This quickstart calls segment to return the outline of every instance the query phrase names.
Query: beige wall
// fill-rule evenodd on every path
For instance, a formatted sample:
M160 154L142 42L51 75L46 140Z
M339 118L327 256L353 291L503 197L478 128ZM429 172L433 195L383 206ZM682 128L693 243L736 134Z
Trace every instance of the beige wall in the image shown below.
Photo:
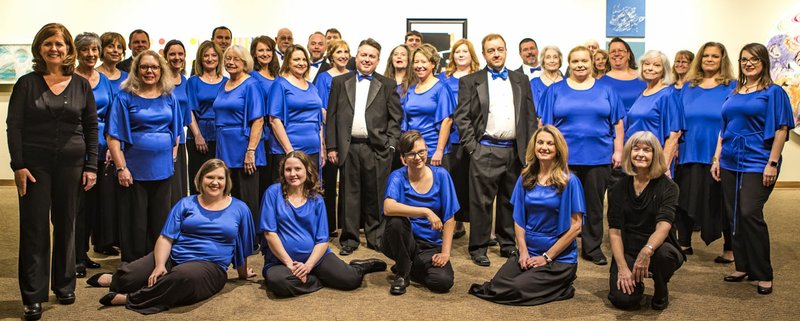
M384 46L382 61L386 59L391 47L403 41L406 17L423 18L468 18L468 37L478 45L485 34L496 31L505 37L509 48L508 66L516 68L520 63L515 44L524 37L532 37L542 46L557 45L565 52L588 39L602 39L604 35L605 2L593 0L551 1L499 1L489 2L500 12L516 17L519 8L533 13L532 18L524 20L496 19L497 15L484 14L490 7L476 5L466 1L463 7L454 7L451 2L408 1L390 11L380 8L371 0L348 1L346 5L329 1L309 0L303 2L311 10L298 8L296 1L218 0L193 1L189 9L184 2L148 0L117 2L114 7L98 6L98 2L85 0L63 1L44 0L36 1L36 6L46 10L32 10L30 1L6 0L0 13L0 44L29 44L37 30L46 23L56 21L63 23L75 34L85 31L101 32L112 30L126 35L133 29L142 28L150 32L154 48L161 48L157 40L178 38L188 45L187 54L191 57L196 47L189 44L192 38L203 40L208 38L213 27L224 24L232 29L235 37L251 37L263 34L273 36L280 27L290 27L294 32L295 41L305 45L308 34L336 26L353 48L361 38L372 37ZM733 54L745 44L751 42L766 42L772 35L778 20L790 13L800 13L800 3L795 0L774 0L754 2L747 0L672 0L668 1L647 1L647 29L646 48L660 50L671 56L680 49L696 50L705 41L723 42ZM800 181L800 138L793 134L784 151L784 162L780 181ZM11 179L6 141L5 121L0 124L0 179ZM0 118L5 119L10 86L0 85ZM368 28L355 20L374 22ZM166 19L172 11L174 19ZM377 70L385 69L382 63ZM127 19L119 13L127 13Z

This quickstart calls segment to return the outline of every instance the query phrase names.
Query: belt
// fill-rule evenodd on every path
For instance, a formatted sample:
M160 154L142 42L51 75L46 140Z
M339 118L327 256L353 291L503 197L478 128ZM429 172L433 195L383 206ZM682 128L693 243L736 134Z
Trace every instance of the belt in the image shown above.
M368 138L360 138L352 137L351 140L351 144L369 144L370 142Z
M480 139L479 143L482 145L496 147L506 148L510 148L514 146L514 140L501 140L493 138L489 136L484 136Z

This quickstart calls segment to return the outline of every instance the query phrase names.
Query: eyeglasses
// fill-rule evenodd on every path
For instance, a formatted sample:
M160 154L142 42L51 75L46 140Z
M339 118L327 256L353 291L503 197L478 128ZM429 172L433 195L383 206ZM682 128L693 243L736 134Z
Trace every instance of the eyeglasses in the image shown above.
M759 64L762 61L757 57L753 57L749 58L740 58L739 60L740 64L745 65L749 62L750 64L754 65L754 66Z
M224 61L227 62L241 62L242 60L241 58L237 57L230 56L226 56L225 58L224 56Z
M161 69L159 65L139 65L139 70L145 72L149 70L155 71L159 71Z
M404 155L406 158L413 159L420 158L418 159L423 159L427 157L427 150L419 150L421 151L405 153Z

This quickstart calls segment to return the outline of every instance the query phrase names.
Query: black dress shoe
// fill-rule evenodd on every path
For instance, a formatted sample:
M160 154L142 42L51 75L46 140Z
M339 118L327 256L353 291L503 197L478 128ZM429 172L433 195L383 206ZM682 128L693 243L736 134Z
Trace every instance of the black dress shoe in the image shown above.
M518 256L518 250L515 248L511 248L507 249L504 249L500 251L501 258L502 257L509 258L511 257Z
M100 303L105 306L110 306L114 305L112 302L115 297L116 297L117 293L113 292L109 292L99 299L99 303Z
M82 263L80 264L76 264L75 269L77 278L84 278L87 274L86 267Z
M681 252L685 255L693 255L693 248L691 247L687 247L689 248L681 249Z
M486 255L479 255L477 256L472 256L471 258L474 263L479 266L488 267L491 263L489 259Z
M386 263L380 259L372 258L373 259L358 260L354 260L350 261L350 265L361 269L364 274L385 271L387 267Z
M41 303L32 303L34 304L25 305L24 308L24 319L27 320L38 320L40 319L42 314L42 310Z
M453 239L458 239L466 235L466 230L464 224L461 222L457 222L456 227L456 229L453 235Z
M348 246L343 246L340 250L339 255L345 256L350 255L356 250L356 248Z
M491 238L488 243L489 246L494 246L498 245L498 240L497 242L496 238Z
M406 289L409 285L409 281L404 278L400 276L396 276L394 280L391 282L390 287L390 294L395 295L401 295L405 293L406 293Z
M757 293L763 295L768 295L772 293L773 292L773 288L772 286L768 287L764 287L759 285L757 287Z
M87 285L91 286L92 287L103 287L99 282L99 278L108 273L98 273L96 274L95 274L88 279L86 281Z
M727 275L724 277L724 281L727 282L740 282L744 280L747 276L747 274L742 274L737 276L731 275Z
M667 308L669 304L669 300L667 295L663 298L656 298L654 297L651 302L651 305L652 309L657 310L663 310Z
M591 262L596 265L600 265L600 266L609 264L605 256L601 254L601 256L596 258L582 253L581 256L582 258Z
M83 263L84 264L86 268L95 269L100 268L101 266L100 264L89 259L85 259Z
M734 262L734 260L730 260L725 258L721 256L717 256L714 260L715 263L722 264L729 264Z
M109 245L107 246L95 246L94 248L94 252L100 254L111 256L115 256L119 255L119 251L116 250L113 246Z
M68 293L63 295L60 295L56 294L57 299L59 304L64 305L69 305L74 303L76 298L74 292L73 292Z

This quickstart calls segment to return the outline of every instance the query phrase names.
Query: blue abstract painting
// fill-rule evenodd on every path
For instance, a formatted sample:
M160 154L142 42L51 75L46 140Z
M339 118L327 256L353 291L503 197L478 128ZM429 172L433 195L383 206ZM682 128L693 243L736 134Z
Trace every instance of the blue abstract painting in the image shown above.
M606 0L606 37L626 37L643 38L645 35L645 0Z
M23 75L32 71L32 58L33 56L30 51L30 45L18 45L0 44L0 84L11 84L15 83L17 79Z

